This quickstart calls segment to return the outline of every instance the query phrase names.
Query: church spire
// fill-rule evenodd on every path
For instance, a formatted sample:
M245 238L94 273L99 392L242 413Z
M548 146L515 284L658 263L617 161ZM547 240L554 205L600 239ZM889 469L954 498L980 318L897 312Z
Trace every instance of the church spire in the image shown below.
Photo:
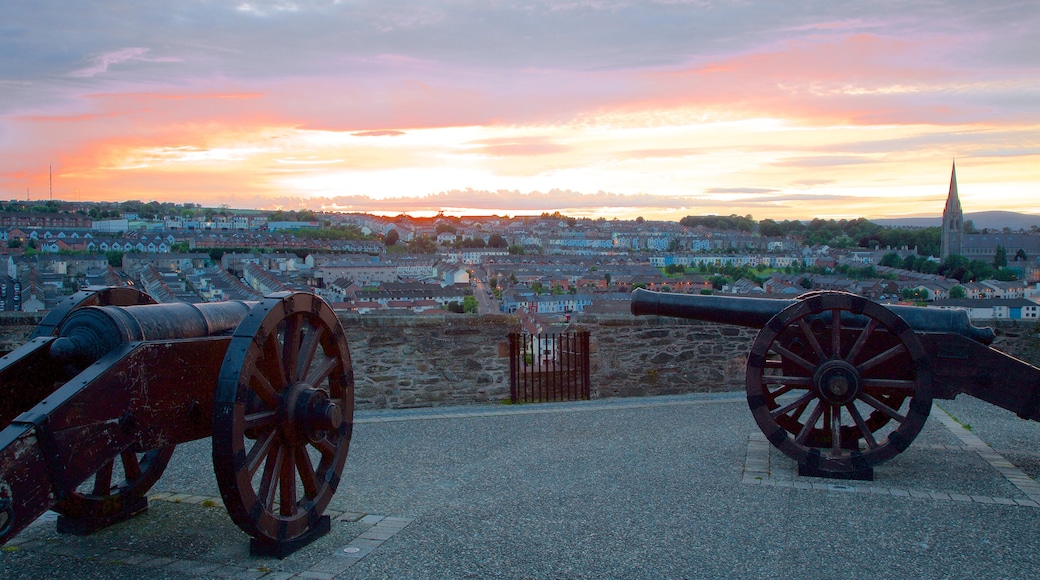
M948 213L962 214L962 210L959 198L957 185L955 159L954 159L951 175L947 202L944 212L944 216Z
M948 196L943 214L941 237L941 244L940 259L944 259L952 254L961 254L964 218L957 187L955 159L952 168Z

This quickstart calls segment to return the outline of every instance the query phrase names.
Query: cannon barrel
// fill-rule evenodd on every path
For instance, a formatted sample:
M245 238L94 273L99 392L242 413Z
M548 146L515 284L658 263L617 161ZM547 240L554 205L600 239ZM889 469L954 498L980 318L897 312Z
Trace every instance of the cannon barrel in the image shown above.
M632 293L631 312L635 315L655 315L737 325L761 329L774 316L798 299L782 299L667 293L637 289ZM995 337L993 329L986 327L975 327L964 310L942 310L905 306L885 306L902 318L917 332L949 332L956 333L986 345L991 344Z
M50 354L54 359L64 363L78 362L81 367L93 362L122 343L132 341L190 339L216 335L232 331L244 319L255 302L228 301L202 304L172 303L141 306L89 306L74 310L62 323L59 338L50 345Z

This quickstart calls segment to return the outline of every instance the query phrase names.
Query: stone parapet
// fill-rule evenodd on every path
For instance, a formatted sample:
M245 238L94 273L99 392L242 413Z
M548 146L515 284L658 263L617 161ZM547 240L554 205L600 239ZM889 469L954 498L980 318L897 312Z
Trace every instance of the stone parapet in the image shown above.
M341 312L355 375L357 407L362 409L423 407L509 401L508 333L519 328L518 318L510 315L359 315ZM635 317L628 315L576 315L571 326L587 329L590 333L591 393L592 398L649 396L744 389L744 360L758 330L754 329L664 317ZM1040 367L1040 324L1034 322L990 321L997 334L994 348ZM8 351L24 343L41 318L40 314L0 312L0 349Z

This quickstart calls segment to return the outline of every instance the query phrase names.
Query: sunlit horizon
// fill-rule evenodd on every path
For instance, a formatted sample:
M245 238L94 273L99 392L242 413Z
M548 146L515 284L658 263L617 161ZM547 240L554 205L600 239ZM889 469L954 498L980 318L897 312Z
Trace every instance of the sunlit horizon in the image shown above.
M0 199L66 199L72 201L158 201L253 209L306 209L394 215L538 215L557 211L574 217L677 220L687 215L753 215L757 220L931 217L941 215L955 159L961 203L967 213L995 210L1040 215L1040 9L1026 4L939 2L907 10L904 6L695 2L534 2L522 7L477 2L404 4L270 1L236 6L210 2L156 7L127 3L120 34L106 33L110 9L68 10L44 0L10 8L0 51Z

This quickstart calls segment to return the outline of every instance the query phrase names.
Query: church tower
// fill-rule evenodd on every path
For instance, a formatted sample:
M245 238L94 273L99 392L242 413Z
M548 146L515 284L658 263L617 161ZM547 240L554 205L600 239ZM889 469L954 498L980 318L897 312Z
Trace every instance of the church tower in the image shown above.
M954 161L951 177L947 202L943 214L941 237L941 246L940 259L944 259L952 254L962 254L962 246L964 218L957 190L956 169Z

